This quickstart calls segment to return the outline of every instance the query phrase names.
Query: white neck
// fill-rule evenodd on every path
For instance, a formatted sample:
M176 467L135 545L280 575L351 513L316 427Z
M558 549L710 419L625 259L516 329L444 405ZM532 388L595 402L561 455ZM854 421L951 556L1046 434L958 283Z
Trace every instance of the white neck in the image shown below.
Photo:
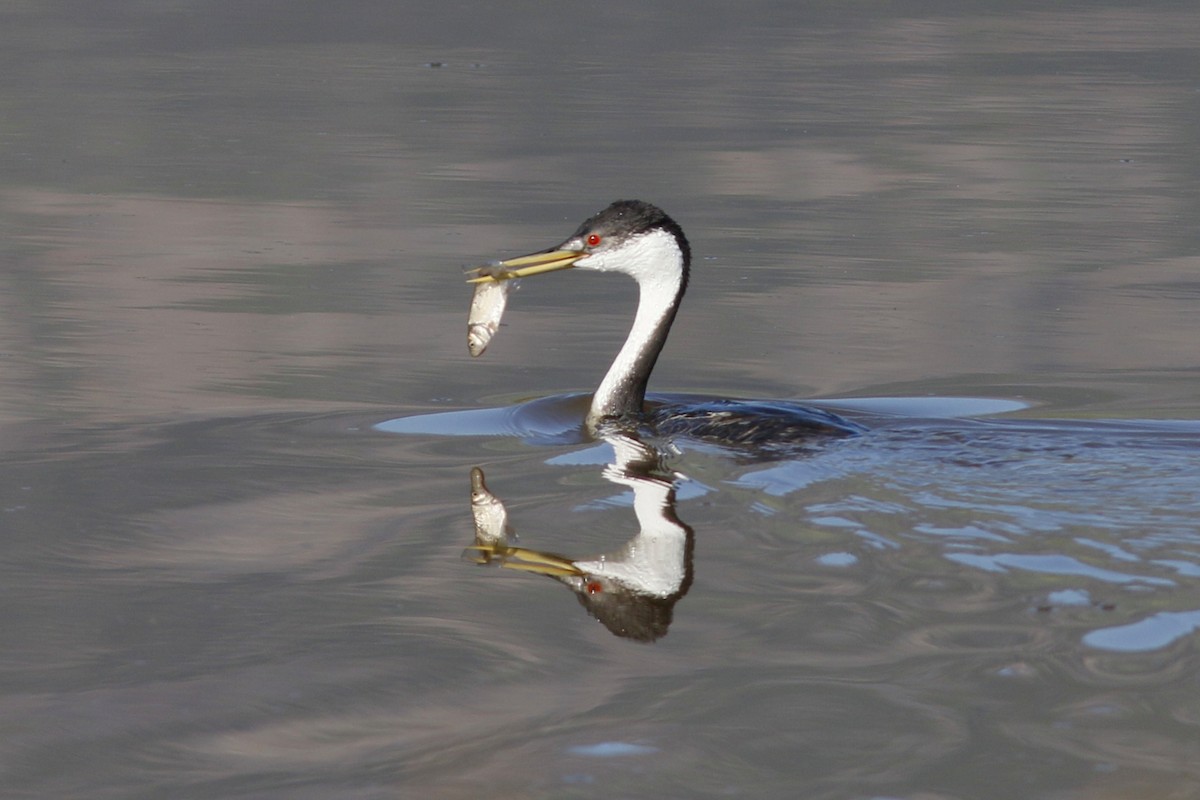
M617 271L631 275L639 284L639 305L629 334L593 397L587 422L592 429L602 418L641 413L648 376L665 342L683 286L684 276L684 258L673 236L665 230L655 230L630 240L609 258L604 254L596 254L579 263L578 267L602 271Z

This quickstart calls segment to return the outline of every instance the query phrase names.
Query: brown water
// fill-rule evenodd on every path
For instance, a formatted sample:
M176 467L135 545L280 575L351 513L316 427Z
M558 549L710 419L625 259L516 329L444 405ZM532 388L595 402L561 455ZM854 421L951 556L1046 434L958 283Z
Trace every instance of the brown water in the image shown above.
M1179 3L805 5L322 5L12 3L0 16L5 81L0 82L0 599L0 780L7 798L681 797L976 798L1200 797L1200 153L1200 11ZM869 424L870 434L767 463L696 445L672 454L678 518L693 532L686 590L674 603L667 633L648 645L613 635L551 579L472 566L460 556L472 539L469 469L481 466L525 547L577 557L616 550L638 530L629 490L601 472L615 453L572 434L581 404L621 341L636 293L622 278L570 273L525 281L487 355L468 358L461 267L554 244L615 197L641 197L665 207L688 231L696 257L686 304L651 384L654 390L758 398L819 398Z

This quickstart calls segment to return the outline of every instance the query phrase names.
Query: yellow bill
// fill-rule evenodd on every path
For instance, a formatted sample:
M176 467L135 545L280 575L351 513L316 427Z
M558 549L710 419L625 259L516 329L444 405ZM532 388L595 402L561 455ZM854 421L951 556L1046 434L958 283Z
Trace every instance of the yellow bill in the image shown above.
M468 271L468 283L499 282L512 279L570 268L587 253L571 250L552 250L532 254L477 267Z

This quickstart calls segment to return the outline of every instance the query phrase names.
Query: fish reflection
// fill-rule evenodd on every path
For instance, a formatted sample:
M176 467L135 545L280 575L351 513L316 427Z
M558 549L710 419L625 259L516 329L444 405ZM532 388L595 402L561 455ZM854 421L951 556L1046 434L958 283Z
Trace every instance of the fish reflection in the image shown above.
M573 591L586 610L616 635L648 643L666 635L676 602L688 592L692 579L693 530L675 516L675 475L663 466L661 456L649 446L627 433L604 436L616 452L615 462L605 467L604 478L632 489L639 532L615 551L593 556L574 558L518 546L503 502L488 490L483 471L477 467L471 470L471 504L475 527L475 539L462 556L473 563L496 566L552 577Z

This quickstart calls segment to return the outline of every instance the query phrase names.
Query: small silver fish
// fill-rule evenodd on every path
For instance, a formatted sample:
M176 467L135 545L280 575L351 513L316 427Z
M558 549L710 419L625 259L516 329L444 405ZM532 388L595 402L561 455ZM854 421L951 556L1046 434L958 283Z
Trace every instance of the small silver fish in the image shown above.
M508 296L514 285L514 280L476 282L469 313L467 342L470 355L476 358L483 353L498 330L506 305Z

